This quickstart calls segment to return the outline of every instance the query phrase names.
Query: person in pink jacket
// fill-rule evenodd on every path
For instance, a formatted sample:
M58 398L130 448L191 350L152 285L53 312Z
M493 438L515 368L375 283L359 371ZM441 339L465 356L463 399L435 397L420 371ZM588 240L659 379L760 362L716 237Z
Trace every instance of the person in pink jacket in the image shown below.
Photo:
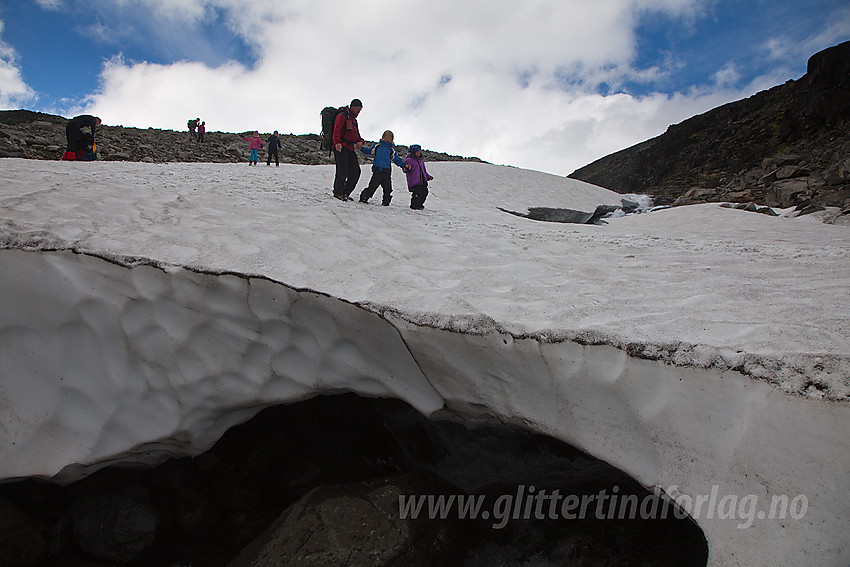
M263 143L259 135L258 131L254 131L253 136L250 138L243 136L243 140L244 140L250 144L250 150L249 165L256 165L258 161L258 150L263 147Z

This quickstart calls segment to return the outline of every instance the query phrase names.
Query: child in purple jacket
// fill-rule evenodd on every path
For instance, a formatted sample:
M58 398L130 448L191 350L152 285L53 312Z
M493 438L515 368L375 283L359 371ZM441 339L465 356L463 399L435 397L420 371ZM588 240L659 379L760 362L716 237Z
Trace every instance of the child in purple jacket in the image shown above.
M250 144L250 150L249 165L256 165L258 161L258 150L263 147L263 143L261 138L259 136L258 131L254 131L253 136L249 138L242 136L243 140L244 140Z
M424 209L424 203L428 194L428 181L434 180L432 176L428 174L422 155L421 147L418 143L410 146L409 151L404 161L409 167L406 172L406 176L409 190L412 194L410 208L416 210Z

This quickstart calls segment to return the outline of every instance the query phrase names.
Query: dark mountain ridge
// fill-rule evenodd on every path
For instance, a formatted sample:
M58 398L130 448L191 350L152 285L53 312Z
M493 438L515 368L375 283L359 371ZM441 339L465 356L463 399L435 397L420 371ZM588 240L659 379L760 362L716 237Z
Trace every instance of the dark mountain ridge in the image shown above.
M809 59L806 75L739 101L729 103L669 127L664 134L600 159L573 172L568 177L588 182L622 193L653 194L659 204L689 204L705 202L757 203L775 207L787 207L804 205L850 207L850 45L848 41L817 53Z

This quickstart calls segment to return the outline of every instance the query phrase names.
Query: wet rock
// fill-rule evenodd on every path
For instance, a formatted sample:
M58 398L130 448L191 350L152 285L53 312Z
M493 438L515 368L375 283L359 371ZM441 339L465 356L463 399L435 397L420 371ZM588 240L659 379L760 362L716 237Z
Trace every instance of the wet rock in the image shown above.
M621 199L622 210L626 213L630 213L638 211L640 207L639 203L629 199Z
M550 222L572 223L585 224L593 217L593 213L563 208L530 207L527 218L535 220Z

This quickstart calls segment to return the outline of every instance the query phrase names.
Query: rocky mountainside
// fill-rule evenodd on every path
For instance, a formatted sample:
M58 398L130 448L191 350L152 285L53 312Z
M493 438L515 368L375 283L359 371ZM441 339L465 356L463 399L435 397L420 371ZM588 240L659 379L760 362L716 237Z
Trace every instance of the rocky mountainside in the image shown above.
M849 41L814 54L809 60L806 74L797 81L791 81L743 100L727 104L669 127L664 134L596 161L577 170L568 176L620 192L653 194L659 204L689 204L705 202L757 203L774 207L810 207L837 206L846 211L850 206L850 45Z
M144 129L103 125L97 129L97 148L100 159L118 161L169 162L247 162L249 151L240 134L223 132L207 132L203 143L197 142L188 131L161 130L152 128ZM54 160L60 160L66 146L65 126L67 118L26 110L0 111L0 157L13 157ZM284 134L281 138L282 148L280 155L282 162L312 165L333 163L327 152L319 149L319 134L298 135ZM423 155L427 161L482 161L477 158L467 158L424 150ZM408 147L399 145L397 150L404 155ZM260 150L260 160L266 160L265 150ZM265 141L271 133L260 133ZM366 155L359 154L363 162L367 161Z

